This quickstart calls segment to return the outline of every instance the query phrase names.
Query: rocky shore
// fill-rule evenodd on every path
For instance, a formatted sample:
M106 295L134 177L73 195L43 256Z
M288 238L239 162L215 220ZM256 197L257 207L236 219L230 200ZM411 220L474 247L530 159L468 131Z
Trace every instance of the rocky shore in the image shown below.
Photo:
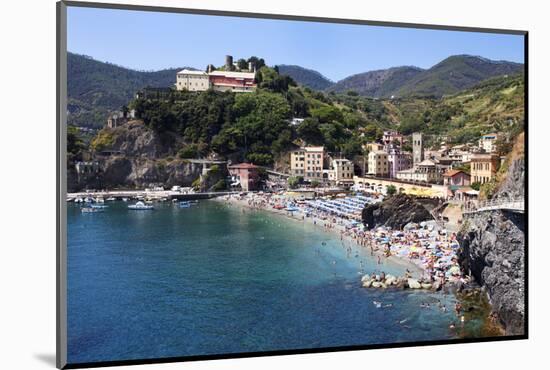
M458 236L461 246L459 250L459 260L464 271L471 274L487 293L493 307L494 312L504 327L507 335L524 335L525 311L525 258L524 254L525 242L525 214L499 210L494 211L477 213L467 216L461 231ZM508 175L501 188L494 197L498 198L511 195L524 196L524 162L522 157L511 163Z

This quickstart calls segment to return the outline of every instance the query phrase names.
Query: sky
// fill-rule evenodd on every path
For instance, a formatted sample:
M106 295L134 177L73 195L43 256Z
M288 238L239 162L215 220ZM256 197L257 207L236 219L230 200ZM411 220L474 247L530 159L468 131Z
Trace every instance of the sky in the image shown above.
M216 16L163 13L138 11L68 7L67 51L90 56L97 60L105 61L137 70L155 70L186 66L204 69L207 64L223 65L227 54L232 55L234 60L256 56L264 58L268 65L292 64L316 70L335 82L353 74L374 70L406 65L428 68L451 55L464 54L476 55L495 60L503 60L524 63L523 36L513 35L358 25Z

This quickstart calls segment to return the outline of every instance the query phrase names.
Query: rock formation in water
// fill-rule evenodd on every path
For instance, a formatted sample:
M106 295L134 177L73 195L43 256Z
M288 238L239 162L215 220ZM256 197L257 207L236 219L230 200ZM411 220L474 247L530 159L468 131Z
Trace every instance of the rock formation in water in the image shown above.
M370 229L380 226L387 226L396 229L400 229L409 223L413 222L417 223L428 220L433 219L432 215L429 212L420 202L413 197L405 194L396 194L379 203L366 205L362 212L362 221Z
M525 262L524 258L525 238L525 214L499 210L498 211L482 212L466 216L463 226L458 236L461 246L459 253L459 259L464 271L471 274L487 291L494 310L498 315L507 335L518 335L524 333L525 306ZM525 165L523 156L511 162L507 174L494 198L524 197L524 187Z

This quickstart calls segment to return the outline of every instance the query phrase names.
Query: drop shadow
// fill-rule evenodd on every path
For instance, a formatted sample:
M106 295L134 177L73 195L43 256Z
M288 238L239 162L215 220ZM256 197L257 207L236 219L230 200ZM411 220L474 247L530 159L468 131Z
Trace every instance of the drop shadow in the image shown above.
M34 354L34 357L38 360L44 363L53 367L56 367L56 355L54 354Z

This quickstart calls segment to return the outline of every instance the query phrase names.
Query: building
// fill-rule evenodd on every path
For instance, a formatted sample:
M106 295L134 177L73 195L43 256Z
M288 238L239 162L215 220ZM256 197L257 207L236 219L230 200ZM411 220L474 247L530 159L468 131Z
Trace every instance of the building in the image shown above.
M329 177L329 180L334 181L338 185L353 185L354 167L353 162L347 159L333 159L331 162L331 168L328 173Z
M396 178L405 181L421 182L432 183L438 183L441 179L441 173L437 167L435 162L427 159L419 163L414 167L410 169L405 170L397 172Z
M370 152L373 151L380 151L384 150L384 145L379 143L374 142L372 143L368 143L363 145L363 149Z
M368 167L367 174L374 176L384 177L388 177L389 173L388 153L381 151L371 151L368 155Z
M297 176L301 176L306 180L310 181L313 180L322 180L323 176L324 160L325 156L324 147L320 146L321 147L304 147L291 152L290 169L291 175Z
M109 116L107 120L107 127L111 128L115 128L127 122L131 119L135 119L135 111L133 108L132 110L124 111L120 111L112 112Z
M449 170L443 174L443 181L444 185L449 186L470 186L470 175L461 170Z
M421 133L413 133L412 136L413 159L413 165L415 166L423 161L424 161L424 153L423 138L423 134Z
M396 131L384 131L382 140L385 145L388 145L393 144L397 142L399 146L403 146L403 135Z
M497 151L496 143L499 137L499 133L493 133L489 134L483 135L479 141L479 148L483 150L484 152L489 153L493 153Z
M250 163L239 163L241 164L229 165L228 170L232 181L231 186L236 187L240 186L243 191L257 190L260 184L259 169L258 167Z
M412 165L411 155L408 153L404 153L397 149L391 149L388 154L389 177L395 178L398 172L403 170L410 169Z
M494 154L473 154L471 157L470 167L471 169L471 179L472 183L479 183L483 184L488 182L492 180L495 176L498 169L498 165L499 161L498 156Z
M209 77L207 73L203 71L199 71L193 70L185 69L178 72L176 78L176 89L179 91L183 90L194 91L205 91L210 88L210 82Z
M218 91L249 92L254 91L256 87L254 66L250 63L248 70L237 70L233 62L232 56L227 55L225 61L225 65L222 70L214 70L212 65L208 65L208 72L185 69L177 73L176 80L176 90L180 91L184 90L191 91L205 91L211 88Z
M216 70L208 73L210 84L214 90L221 91L246 92L250 92L254 91L256 87L255 78L255 72L248 72L226 71Z

